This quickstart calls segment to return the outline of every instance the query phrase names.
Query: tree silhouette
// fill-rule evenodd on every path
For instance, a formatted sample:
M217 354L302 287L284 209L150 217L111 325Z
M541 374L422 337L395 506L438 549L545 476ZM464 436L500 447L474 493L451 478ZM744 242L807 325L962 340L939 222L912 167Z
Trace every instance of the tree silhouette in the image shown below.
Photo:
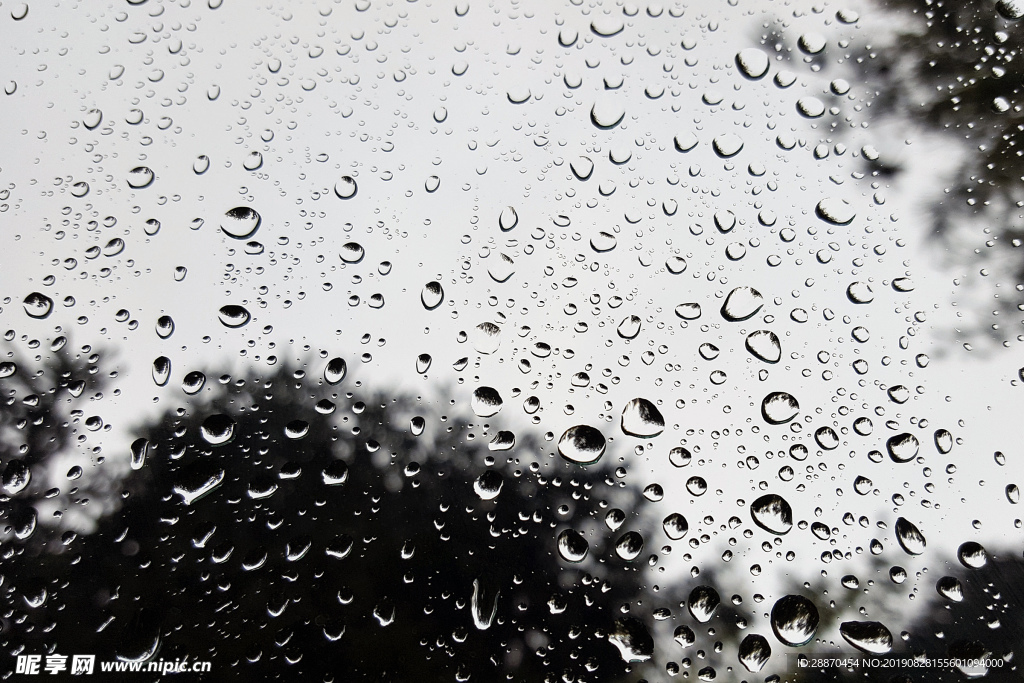
M560 460L552 443L519 433L511 450L496 450L511 439L487 423L443 412L439 401L369 391L351 376L334 387L300 369L280 367L268 375L208 382L204 390L137 433L135 469L120 482L121 509L101 519L95 532L46 550L18 547L0 560L7 606L6 643L24 652L95 653L99 659L187 658L214 662L209 680L446 680L472 678L479 680L617 680L630 669L607 637L617 628L650 627L650 614L624 617L621 607L644 596L639 567L646 566L647 551L628 563L613 551L616 540L636 523L640 496L608 474L604 462L585 468ZM576 565L558 557L555 538L565 529L576 529L589 543L589 555ZM616 507L626 512L626 524L614 534L604 525L605 514Z

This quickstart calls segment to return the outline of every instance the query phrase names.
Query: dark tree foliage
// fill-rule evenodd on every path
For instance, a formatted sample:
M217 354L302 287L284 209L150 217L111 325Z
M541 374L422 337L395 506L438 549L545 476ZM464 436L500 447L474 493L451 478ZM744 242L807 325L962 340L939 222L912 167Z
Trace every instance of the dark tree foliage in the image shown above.
M644 596L640 576L650 552L629 563L614 554L613 544L626 529L637 528L642 498L619 482L601 465L584 468L561 461L550 441L520 433L512 450L489 450L497 423L446 413L447 404L366 389L351 376L335 387L292 367L261 376L207 381L207 388L134 433L145 462L120 482L121 509L100 519L96 532L62 543L12 542L0 562L5 605L5 644L11 653L95 653L98 659L184 658L214 662L208 680L531 680L617 680L630 669L606 638L625 606ZM572 565L557 556L556 537L572 527L589 539L590 553L582 563ZM26 419L41 419L39 435L52 433L57 392L43 394ZM26 397L5 387L4 425L18 423ZM615 506L627 512L626 525L614 534L602 522ZM33 467L63 444L32 444ZM650 611L634 616L651 628ZM76 376L77 369L60 367L58 375Z

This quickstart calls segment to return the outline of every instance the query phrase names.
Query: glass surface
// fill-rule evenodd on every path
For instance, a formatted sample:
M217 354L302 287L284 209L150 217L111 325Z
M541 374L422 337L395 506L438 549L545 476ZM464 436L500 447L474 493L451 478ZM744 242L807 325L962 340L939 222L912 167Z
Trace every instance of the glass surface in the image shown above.
M1020 680L1024 645L1024 539L1019 504L1024 466L1018 423L1024 380L1023 2L910 0L655 2L376 0L112 0L108 3L35 1L0 5L4 50L0 176L0 472L1 674L14 680L36 676L228 681L905 681Z

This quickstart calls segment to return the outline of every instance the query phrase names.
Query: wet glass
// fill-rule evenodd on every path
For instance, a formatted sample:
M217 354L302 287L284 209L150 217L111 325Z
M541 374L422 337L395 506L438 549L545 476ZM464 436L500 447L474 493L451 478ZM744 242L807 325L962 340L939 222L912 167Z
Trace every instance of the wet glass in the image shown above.
M1024 636L1021 439L1013 436L1024 383L1024 109L1024 2L902 0L667 2L343 0L251 4L237 0L120 0L98 5L31 1L0 6L4 61L0 221L6 254L0 263L0 628L3 676L148 674L153 680L606 681L1019 680Z

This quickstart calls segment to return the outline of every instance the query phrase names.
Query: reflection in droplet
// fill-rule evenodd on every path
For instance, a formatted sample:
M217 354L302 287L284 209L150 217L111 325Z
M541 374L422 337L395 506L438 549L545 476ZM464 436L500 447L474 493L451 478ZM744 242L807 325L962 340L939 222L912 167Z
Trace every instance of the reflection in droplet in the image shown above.
M687 602L687 607L692 617L700 623L706 623L710 621L721 601L718 593L712 586L702 585L694 588L689 595Z
M898 543L904 551L911 555L921 555L925 551L927 544L926 539L916 525L903 517L899 517L896 522L895 529Z
M767 494L756 499L750 506L751 517L756 524L763 529L779 536L787 534L793 526L793 516L792 509L788 502L777 494Z
M763 296L756 290L751 287L744 286L733 289L728 295L721 309L721 314L725 320L732 322L738 322L746 320L757 314L762 308L764 301Z
M617 648L622 659L625 663L644 662L650 660L654 653L654 641L646 627L641 621L633 617L625 617L616 620L614 628L608 636L608 641Z
M919 448L919 441L912 433L902 433L889 438L886 443L887 451L890 457L894 462L901 463L909 462L918 456Z
M219 310L218 317L220 321L225 327L232 328L238 328L247 324L250 319L250 315L247 309L238 305L226 305Z
M840 633L845 640L859 650L869 654L883 654L891 651L893 642L892 636L888 629L881 623L873 621L848 621L841 624L839 629Z
M212 445L216 446L223 445L234 439L236 423L231 417L223 414L215 414L206 418L199 429L203 440Z
M481 386L474 390L471 401L471 407L474 413L479 417L490 417L496 414L501 410L503 403L499 393L494 388L486 386Z
M562 458L571 462L582 465L587 465L597 462L605 452L606 446L606 439L600 431L587 425L576 425L566 430L559 439L557 449Z
M25 312L29 317L37 319L44 319L48 317L52 311L53 307L53 300L44 294L37 292L31 292L23 301L23 308Z
M776 636L784 645L796 647L806 644L814 637L819 623L819 614L813 603L805 597L797 595L787 595L776 602L772 609L770 619L773 630Z
M566 529L559 534L557 538L557 550L560 557L565 561L575 563L581 562L585 559L589 552L589 545L585 538L573 529Z
M971 540L960 545L957 552L958 559L965 567L972 568L979 568L985 566L987 562L987 553L984 547L978 543Z
M349 199L356 195L357 191L357 184L354 178L348 175L340 177L333 188L336 196L341 199Z
M672 513L663 520L663 528L668 538L672 540L679 540L685 537L689 529L688 522L682 514L678 513Z
M778 336L773 332L769 330L759 330L749 334L746 339L745 346L750 353L757 358L765 362L772 364L778 363L781 358L781 344Z
M226 212L220 224L221 230L227 235L236 239L246 239L255 233L261 225L261 215L250 207L236 207Z
M432 281L423 286L421 293L421 301L426 310L434 310L444 301L444 291L441 284L436 281Z
M694 496L702 496L707 490L707 482L703 477L697 476L693 476L688 479L686 483L687 492Z
M956 577L950 576L946 576L939 579L936 583L936 589L939 594L953 602L962 602L964 598L962 583Z
M757 634L748 634L741 642L738 649L738 658L741 664L750 672L755 673L761 670L767 662L771 655L771 648L767 640L764 636Z
M644 543L643 537L637 531L629 531L622 535L615 544L615 552L621 558L627 561L635 560L643 551Z
M342 381L345 377L347 373L347 364L344 358L336 357L330 360L325 367L324 374L325 381L330 385L335 385Z
M205 374L199 371L191 371L185 375L182 381L182 389L186 395L193 395L201 391L206 382L206 378Z
M653 403L643 398L634 398L627 403L621 415L621 429L626 435L644 438L652 438L660 434L665 429L665 422L663 416Z
M761 412L764 419L771 424L776 425L783 424L790 421L798 414L800 407L796 399L788 393L784 392L772 392L765 397L762 402Z

